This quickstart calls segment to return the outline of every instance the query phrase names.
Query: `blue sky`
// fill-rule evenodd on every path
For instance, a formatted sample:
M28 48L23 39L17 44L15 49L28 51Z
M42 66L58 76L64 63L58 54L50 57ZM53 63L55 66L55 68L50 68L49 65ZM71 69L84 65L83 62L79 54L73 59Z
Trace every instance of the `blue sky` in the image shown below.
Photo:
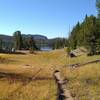
M71 29L78 21L82 21L84 18L86 14L91 15L91 14L96 15L97 15L97 11L95 5L95 1L97 0L0 0L0 34L3 34L12 35L16 30L20 30L22 33L27 34L38 34L45 35L49 38L60 37L67 37L68 35L69 29Z

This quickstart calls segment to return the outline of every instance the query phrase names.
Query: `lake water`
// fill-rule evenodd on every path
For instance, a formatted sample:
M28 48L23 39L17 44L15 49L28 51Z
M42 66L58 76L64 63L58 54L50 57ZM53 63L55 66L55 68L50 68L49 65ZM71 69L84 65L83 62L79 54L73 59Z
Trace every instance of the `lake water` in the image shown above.
M52 49L52 47L47 46L45 47L41 47L41 51L51 51Z

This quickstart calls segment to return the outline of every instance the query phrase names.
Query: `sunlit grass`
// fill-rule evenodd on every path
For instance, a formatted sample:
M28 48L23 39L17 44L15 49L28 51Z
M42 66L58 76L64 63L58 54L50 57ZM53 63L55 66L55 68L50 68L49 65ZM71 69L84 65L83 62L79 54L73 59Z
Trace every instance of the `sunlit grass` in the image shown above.
M1 78L0 81L0 100L6 100L4 99L11 100L56 100L57 91L56 87L55 82L53 79L53 73L56 69L61 71L63 76L69 80L67 84L67 87L71 92L75 100L100 100L100 63L91 64L74 69L68 67L67 65L77 63L82 63L93 60L100 59L100 56L95 56L87 57L86 55L74 58L69 58L64 50L53 50L55 51L45 52L36 52L36 54L17 55L15 54L0 54L0 58L5 60L4 62L0 62L0 69L1 71L5 71L19 73L30 76L32 76L37 73L40 68L41 68L41 70L36 76L36 77L43 78L52 78L52 80L39 80L33 81L26 85L21 87L21 88L14 93L12 93L14 91L22 85L22 82L18 82L16 81L13 83L8 83L10 82L6 79L2 80ZM8 61L7 63L5 62Z

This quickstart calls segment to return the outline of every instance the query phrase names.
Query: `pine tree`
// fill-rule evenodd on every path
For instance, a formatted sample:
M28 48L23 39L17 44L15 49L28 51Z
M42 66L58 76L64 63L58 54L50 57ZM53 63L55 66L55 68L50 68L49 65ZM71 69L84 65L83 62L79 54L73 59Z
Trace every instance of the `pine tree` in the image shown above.
M0 38L0 52L2 49L2 40Z
M28 41L29 46L30 50L30 53L32 51L33 53L34 50L38 50L38 49L32 36L31 36Z
M86 47L89 51L91 55L92 55L96 54L100 52L100 23L98 21L99 19L92 15L88 17L87 14L83 22L81 23L78 22L74 28L72 30L71 34L69 38L69 46L70 50L76 49L77 47L82 46Z
M20 31L16 31L16 33L15 31L13 35L14 39L14 43L15 49L20 50L22 49L22 39L21 32Z
M100 18L100 0L96 0L96 5L98 12L98 18Z
M78 45L80 45L80 41L78 40L79 38L79 32L80 28L80 24L79 21L73 29L69 38L69 41L70 49L72 49L72 50L77 48Z

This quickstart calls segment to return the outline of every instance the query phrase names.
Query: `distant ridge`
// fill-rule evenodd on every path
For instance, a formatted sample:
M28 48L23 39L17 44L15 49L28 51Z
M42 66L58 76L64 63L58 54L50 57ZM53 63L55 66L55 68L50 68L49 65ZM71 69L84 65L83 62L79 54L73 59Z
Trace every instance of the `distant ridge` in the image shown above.
M46 36L42 35L37 35L27 34L23 34L21 35L25 38L29 38L31 36L36 40L37 39L41 39L48 40L48 38Z
M47 40L49 39L45 36L41 35L35 35L29 34L25 35L27 34L22 34L22 37L25 38L29 38L31 35L34 39L35 40ZM13 42L13 36L5 35L0 35L0 39L1 39L5 42Z
M12 36L6 35L0 35L0 39L5 42L13 42L13 40Z
M54 43L59 40L60 40L64 39L59 37L57 38L48 39L46 36L42 35L38 35L34 34L36 35L30 34L22 34L22 36L24 39L28 39L31 35L33 37L37 46L44 46L42 45L50 46L50 48L53 44ZM12 44L13 42L13 36L6 35L2 35L1 33L0 38L5 44Z

